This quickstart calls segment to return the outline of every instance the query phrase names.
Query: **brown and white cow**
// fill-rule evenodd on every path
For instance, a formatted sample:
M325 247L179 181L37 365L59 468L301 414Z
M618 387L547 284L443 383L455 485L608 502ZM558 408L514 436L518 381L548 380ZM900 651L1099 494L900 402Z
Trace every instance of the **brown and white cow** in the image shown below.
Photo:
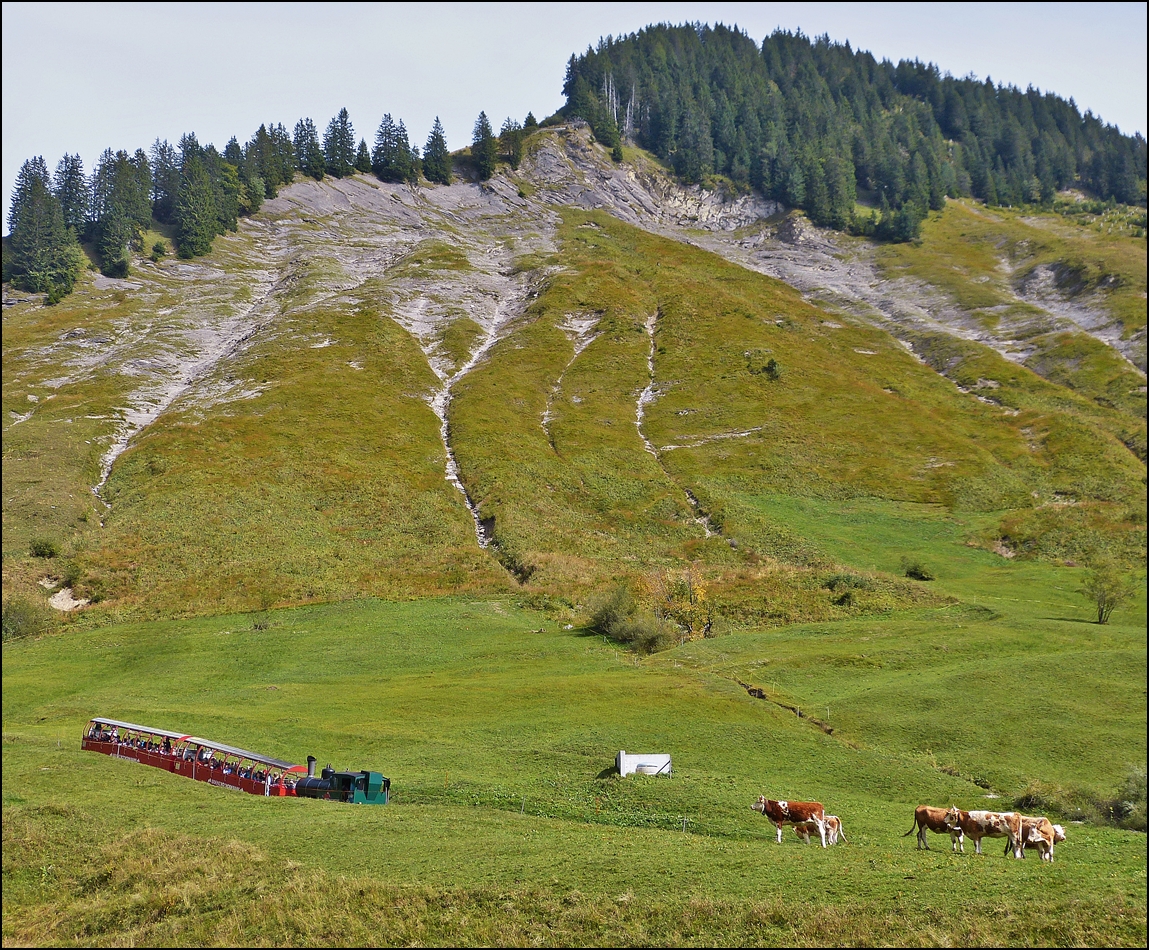
M823 804L816 802L799 802L771 800L761 795L755 804L751 806L753 810L758 811L775 824L777 829L777 843L782 843L784 825L795 825L808 822L813 824L819 835L823 848L826 848L826 824Z
M1064 841L1066 837L1062 826L1053 824L1045 817L1038 817L1022 816L1021 839L1021 856L1024 857L1025 848L1029 846L1035 847L1040 851L1041 860L1052 862L1055 843Z
M848 843L843 831L840 819L836 816L826 815L825 820L826 841L829 846L836 845L839 839L844 843ZM817 834L817 826L811 821L794 824L794 831L808 846L810 842L810 834Z
M908 836L917 830L917 850L930 850L926 835L927 830L937 834L943 834L951 836L951 850L957 851L960 843L964 847L964 836L961 827L947 823L947 809L922 804L915 809L914 825L902 837Z
M980 810L968 811L957 809L955 805L947 811L945 820L948 825L960 827L965 836L974 840L976 853L981 854L981 838L1007 838L1006 855L1012 850L1015 858L1022 858L1021 829L1021 814L1014 812L1000 813ZM964 844L960 850L964 853Z

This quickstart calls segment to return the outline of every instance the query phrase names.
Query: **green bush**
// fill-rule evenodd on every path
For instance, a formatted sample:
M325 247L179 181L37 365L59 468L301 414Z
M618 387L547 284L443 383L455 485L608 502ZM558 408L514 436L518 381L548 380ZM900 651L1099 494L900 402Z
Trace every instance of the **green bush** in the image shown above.
M922 581L931 581L935 580L935 576L930 569L917 559L902 558L901 565L904 576L910 578Z
M68 588L75 588L80 582L83 576L82 571L76 561L72 559L68 559L64 564L60 579L62 586Z
M156 241L153 246L150 258L153 262L157 262L166 255L166 246L163 241Z
M1129 770L1114 802L1110 803L1109 816L1122 828L1143 832L1147 831L1146 808L1147 778L1145 766L1132 766Z
M619 642L631 645L647 654L669 648L678 642L680 631L672 624L640 609L634 597L626 586L619 585L598 596L591 604L591 625L593 629Z
M591 601L591 627L599 632L617 639L615 632L635 614L637 607L635 599L626 586L618 585L608 591L600 594Z
M36 603L20 597L12 597L3 603L2 612L2 637L4 641L37 635L46 627L48 619L46 609Z
M868 590L873 589L874 585L872 580L866 577L846 572L840 572L830 575L824 582L822 586L836 593L848 590Z
M30 556L48 559L54 558L58 556L60 552L60 547L58 543L50 538L33 538L30 544Z

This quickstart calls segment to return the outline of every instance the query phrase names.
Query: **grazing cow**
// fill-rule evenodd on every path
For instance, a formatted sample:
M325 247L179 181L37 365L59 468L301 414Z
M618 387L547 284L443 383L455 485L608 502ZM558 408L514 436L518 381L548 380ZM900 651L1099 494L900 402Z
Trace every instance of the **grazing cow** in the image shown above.
M964 847L964 836L960 827L946 822L947 809L923 805L919 805L915 810L915 816L914 825L902 837L908 836L917 830L917 850L930 850L926 835L927 830L939 834L945 834L951 836L951 850L957 851L960 843Z
M795 825L808 822L813 824L819 835L823 848L826 848L826 828L823 804L816 802L794 802L770 800L761 795L751 807L773 822L777 828L777 842L781 844L784 825Z
M1024 857L1025 847L1030 846L1036 847L1040 851L1041 860L1053 862L1054 844L1065 840L1065 833L1062 826L1053 824L1045 817L1036 817L1022 816L1021 839L1021 856ZM1008 843L1006 852L1008 855Z
M843 831L840 819L836 816L826 815L825 819L826 841L828 845L837 845L839 837L843 843L848 843ZM810 842L810 833L817 833L817 826L811 821L794 824L794 831L808 846Z
M1022 858L1021 829L1021 815L1015 812L999 813L979 810L975 811L958 810L955 805L947 811L945 819L948 825L960 827L964 835L974 840L976 853L981 854L981 838L1008 838L1006 854L1012 849L1015 858ZM961 849L964 854L964 844Z

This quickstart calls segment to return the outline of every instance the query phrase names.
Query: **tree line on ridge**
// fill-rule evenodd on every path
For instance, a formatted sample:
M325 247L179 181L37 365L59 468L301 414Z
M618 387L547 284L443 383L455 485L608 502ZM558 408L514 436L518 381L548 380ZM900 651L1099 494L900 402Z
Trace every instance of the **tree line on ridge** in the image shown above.
M25 290L44 293L52 304L70 292L85 261L79 241L91 242L105 276L122 277L128 275L132 251L143 251L142 237L155 221L174 226L176 248L181 259L208 254L215 237L238 228L238 218L252 214L298 173L316 179L373 173L384 182L450 184L453 162L441 122L437 116L422 152L411 144L404 123L385 113L376 133L373 149L356 136L347 108L343 108L330 122L321 138L311 118L299 119L290 135L282 124L261 125L244 146L233 136L221 152L213 145L201 145L194 133L185 134L176 145L157 139L148 151L104 150L91 176L86 175L79 155L65 154L52 174L42 156L25 161L16 180L4 248L4 279ZM539 125L531 113L522 124L508 117L497 137L484 111L475 123L471 153L478 178L490 179L500 159L517 168L522 156L524 135ZM162 241L153 253L162 253Z
M1146 140L1140 135L1126 136L1087 111L1083 117L1073 100L969 78L956 79L918 61L878 62L872 55L829 40L778 30L758 45L737 27L660 24L623 37L602 39L597 48L568 60L563 114L584 118L607 148L632 140L667 161L686 182L698 182L715 173L807 213L815 223L892 240L913 239L928 209L940 210L946 198L972 195L991 205L1049 204L1058 190L1080 185L1101 199L1143 205L1146 198ZM868 214L857 210L859 193L878 208Z
M713 175L805 211L814 223L892 241L914 240L928 210L941 210L947 197L972 195L991 205L1049 204L1058 190L1076 185L1105 200L1145 205L1147 144L1141 135L1129 136L1059 96L948 76L918 61L882 62L845 44L778 30L758 45L736 27L660 24L617 39L609 37L568 62L564 90L566 105L544 125L576 117L587 120L595 136L621 162L624 140L645 147L670 164L683 182L698 183ZM237 229L239 217L252 214L298 173L317 179L372 173L385 182L451 182L453 161L438 117L422 150L411 144L405 124L385 113L371 147L357 137L346 108L339 111L321 136L311 118L299 119L291 133L281 124L261 125L245 145L232 136L222 152L188 133L175 145L157 139L149 151L105 151L88 177L78 155L64 155L52 175L42 157L26 160L17 178L4 247L4 280L54 301L70 292L84 260L78 241L91 242L105 275L123 277L153 220L173 227L178 255L186 259L208 253L216 236ZM492 176L500 160L518 168L526 135L539 126L532 114L521 124L508 117L497 134L483 112L474 124L470 161L480 181ZM873 210L859 209L859 197Z

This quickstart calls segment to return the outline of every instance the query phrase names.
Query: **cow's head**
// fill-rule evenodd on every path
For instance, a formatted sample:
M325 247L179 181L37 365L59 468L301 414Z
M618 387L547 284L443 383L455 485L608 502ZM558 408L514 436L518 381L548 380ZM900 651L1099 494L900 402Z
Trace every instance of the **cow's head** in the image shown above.
M766 814L768 805L767 804L768 801L765 796L759 796L758 800L751 806L751 809L764 815Z
M1054 834L1054 840L1057 842L1061 842L1067 840L1063 826L1056 824L1052 826Z
M952 828L956 828L960 823L960 811L955 804L948 809L943 817L943 821L946 826Z

